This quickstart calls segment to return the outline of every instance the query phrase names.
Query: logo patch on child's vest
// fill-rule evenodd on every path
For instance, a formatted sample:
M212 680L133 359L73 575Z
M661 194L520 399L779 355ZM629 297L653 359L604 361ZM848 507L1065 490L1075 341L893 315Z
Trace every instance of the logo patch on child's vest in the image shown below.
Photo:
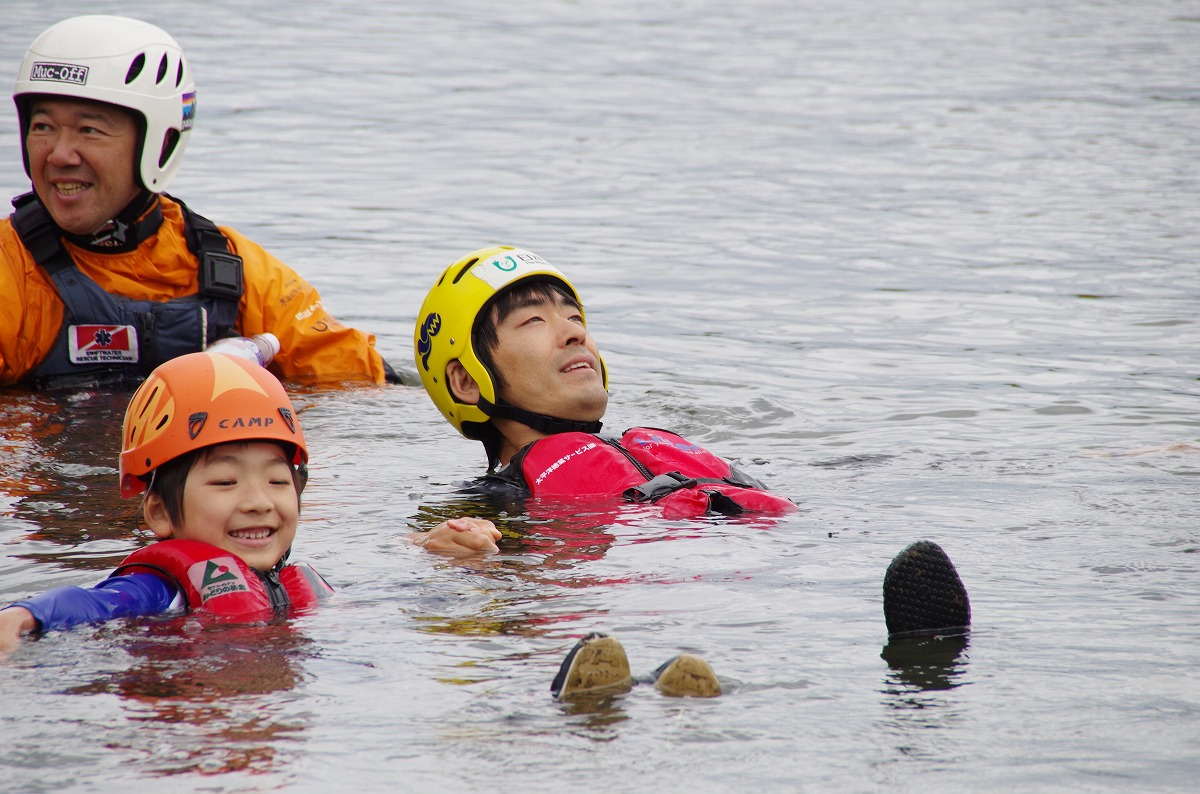
M219 557L195 563L188 570L188 578L199 593L203 602L215 597L232 593L245 592L250 589L234 557Z
M134 363L139 362L139 349L136 329L130 325L71 325L68 329L69 357L72 363L79 364Z

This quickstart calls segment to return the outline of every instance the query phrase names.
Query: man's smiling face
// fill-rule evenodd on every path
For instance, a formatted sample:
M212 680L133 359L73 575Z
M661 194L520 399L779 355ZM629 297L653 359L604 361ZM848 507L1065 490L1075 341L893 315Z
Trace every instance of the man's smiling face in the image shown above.
M138 125L130 113L114 106L91 101L53 97L35 97L30 102L30 123L25 143L34 190L60 228L70 233L84 236L93 234L129 204L141 191L135 177L135 161L139 139Z

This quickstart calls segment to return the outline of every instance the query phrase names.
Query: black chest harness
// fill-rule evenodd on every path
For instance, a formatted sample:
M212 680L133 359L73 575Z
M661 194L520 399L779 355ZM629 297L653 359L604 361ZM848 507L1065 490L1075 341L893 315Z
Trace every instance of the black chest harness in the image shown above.
M211 221L198 215L176 199L183 212L187 247L199 262L198 293L165 301L134 300L105 292L96 282L82 273L63 244L61 230L31 192L13 200L12 224L25 247L49 276L66 308L56 341L45 359L25 377L24 384L34 389L114 387L129 387L141 382L158 365L183 354L197 352L219 338L235 332L239 301L243 293L243 262L240 256L230 253L228 240ZM162 223L161 205L156 203L149 215L137 224L141 239L133 241L131 250L156 231Z

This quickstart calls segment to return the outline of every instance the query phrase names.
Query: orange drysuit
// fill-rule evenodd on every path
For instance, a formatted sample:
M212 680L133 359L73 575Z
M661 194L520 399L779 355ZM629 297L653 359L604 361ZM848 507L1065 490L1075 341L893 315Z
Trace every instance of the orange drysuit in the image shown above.
M243 337L270 331L280 340L281 350L269 367L281 378L310 381L361 380L382 383L385 379L385 363L374 347L375 337L344 325L325 311L318 291L298 274L255 243L227 227L219 227L243 262L244 292L239 303L237 330ZM49 277L24 246L8 218L0 220L0 387L18 383L45 358L53 345L63 320L64 306ZM182 212L178 204L163 195L161 227L131 253L97 253L63 242L79 269L108 293L132 299L162 301L198 293L198 262L186 245Z

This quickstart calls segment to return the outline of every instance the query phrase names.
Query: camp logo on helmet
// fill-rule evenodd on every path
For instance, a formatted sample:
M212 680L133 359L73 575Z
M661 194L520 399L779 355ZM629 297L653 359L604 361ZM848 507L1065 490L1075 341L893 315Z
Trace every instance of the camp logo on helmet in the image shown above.
M189 437L193 440L197 437L202 430L207 420L208 416L208 412L195 412L190 415L188 421L188 429Z
M417 346L418 353L421 357L421 363L425 370L429 371L429 358L432 352L432 337L437 335L442 325L442 317L436 312L431 312L426 318L421 327L419 340Z
M267 428L274 424L275 418L269 417L249 416L251 417L239 417L222 419L217 422L217 426L222 429L232 429L250 427L258 427ZM289 425L289 429L293 429L293 423L290 411L281 407L280 412L284 417L285 422Z
M82 85L86 84L89 71L89 67L80 65L45 62L34 62L30 70L29 80L61 82Z
M268 428L276 421L273 417L246 417L226 418L218 421L217 426L222 429L230 429L250 427L259 427ZM195 412L189 416L188 425L188 431L190 438L194 440L204 428L208 418L208 412ZM282 407L278 409L281 417L291 432L295 433L295 422L293 414L289 409Z
M288 428L290 432L294 433L296 432L295 425L295 420L292 411L285 407L280 407L278 411Z

